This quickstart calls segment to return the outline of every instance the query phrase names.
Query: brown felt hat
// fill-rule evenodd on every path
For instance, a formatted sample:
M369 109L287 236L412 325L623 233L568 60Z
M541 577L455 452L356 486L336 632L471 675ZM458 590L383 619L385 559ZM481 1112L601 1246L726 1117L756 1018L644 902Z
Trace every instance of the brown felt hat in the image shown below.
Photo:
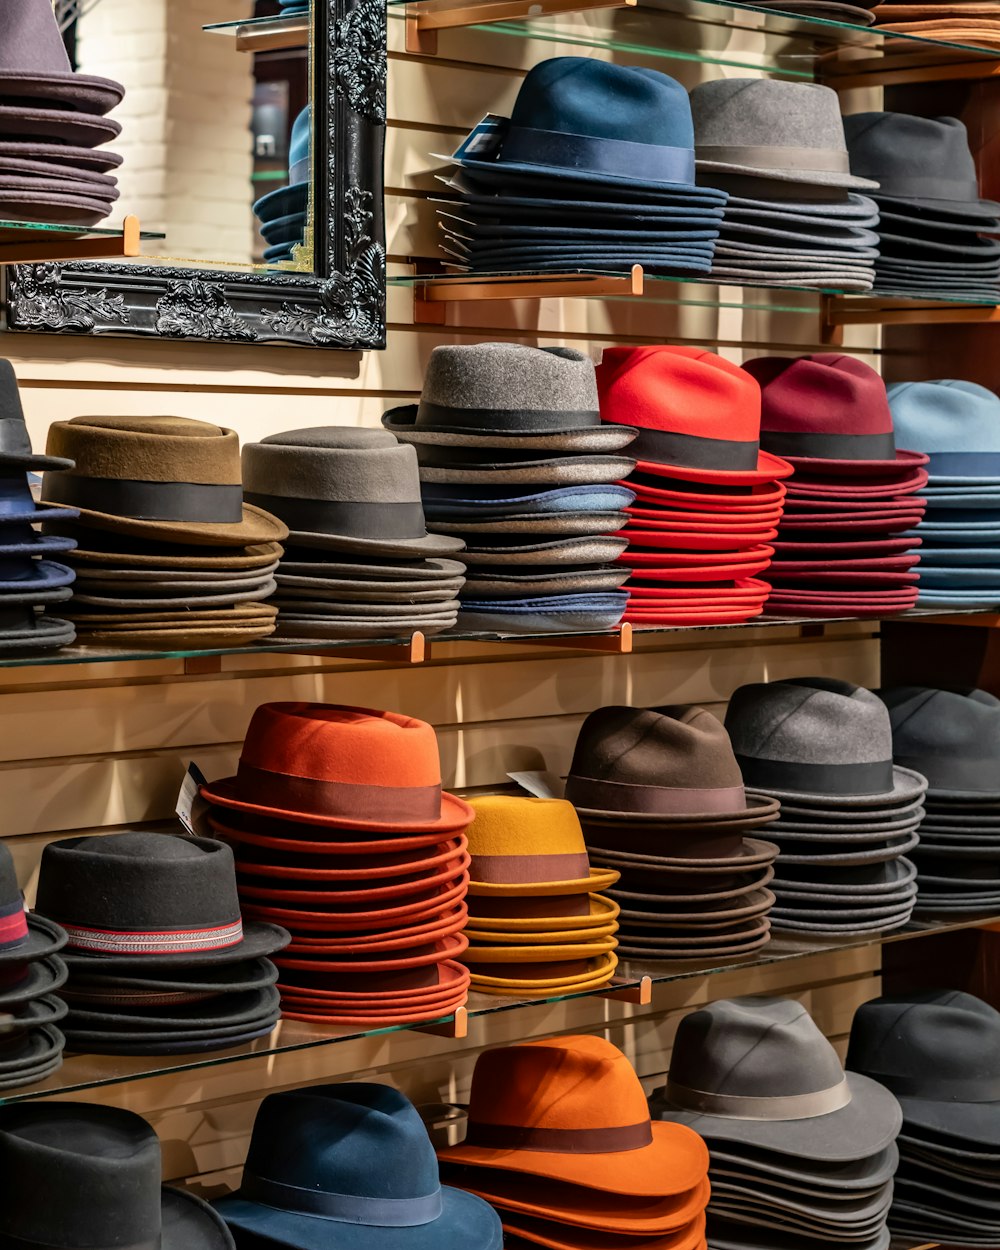
M164 416L99 416L53 423L48 432L47 453L77 462L74 471L44 475L42 495L46 502L80 509L81 524L160 542L182 542L200 546L235 547L282 541L288 534L284 523L258 507L244 503L238 437L234 431L188 418Z

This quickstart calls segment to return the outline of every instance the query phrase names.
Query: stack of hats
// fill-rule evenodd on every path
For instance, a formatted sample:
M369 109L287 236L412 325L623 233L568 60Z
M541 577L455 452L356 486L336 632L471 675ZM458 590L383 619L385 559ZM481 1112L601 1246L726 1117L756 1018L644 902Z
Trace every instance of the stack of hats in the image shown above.
M267 957L286 946L290 935L277 925L242 922L231 849L218 841L139 830L94 837L76 837L51 843L44 848L39 873L37 907L39 914L61 924L69 937L65 954L70 979L59 995L69 1004L64 1030L70 1049L102 1054L155 1055L223 1050L271 1034L280 1016L276 969Z
M882 0L875 9L874 16L881 31L912 35L947 43L996 48L1000 45L1000 14L995 3L985 0L946 0L942 3L924 3L919 0ZM893 47L897 49L902 41L893 41Z
M124 97L124 86L109 79L73 73L50 0L4 0L0 17L0 219L89 227L107 218L119 196L116 179L107 172L122 164L120 155L95 149L120 135L121 124L106 116Z
M277 589L271 602L279 609L275 640L305 642L358 637L393 638L419 631L430 635L454 626L466 567L450 558L463 549L461 538L426 533L416 452L382 431L358 428L322 427L272 435L243 449L243 477L247 501L281 519L291 533L276 575Z
M168 1250L235 1250L234 1242L221 1218L193 1193L161 1185L163 1162L157 1133L141 1116L120 1107L48 1100L0 1107L0 1169L8 1179L9 1191L0 1211L0 1238L10 1246L43 1245L52 1250L70 1250L83 1246L153 1246Z
M292 16L309 13L310 8L310 0L279 0L279 6L281 10L281 16Z
M43 531L73 538L79 543L70 558L78 573L68 613L84 642L117 646L186 647L239 645L272 634L277 610L261 602L275 591L274 572L287 529L278 519L243 501L238 440L236 432L188 418L101 416L53 423L48 432L47 455L76 462L70 471L44 473L42 500L68 510L50 514Z
M709 1198L708 1153L703 1139L684 1126L652 1122L640 1081L625 1055L601 1037L567 1036L487 1050L478 1057L473 1076L466 1137L461 1144L439 1151L445 1180L483 1198L499 1211L508 1247L538 1245L569 1250L608 1246L704 1248L705 1208Z
M888 1250L886 1222L893 1196L893 1176L899 1156L895 1142L903 1118L895 1097L872 1078L845 1071L836 1052L800 1002L764 997L717 1001L684 1017L676 1031L667 1084L654 1092L649 1103L655 1119L689 1127L704 1137L710 1150L711 1200L708 1209L708 1244L715 1250L776 1250L853 1245L860 1250Z
M61 515L57 509L39 508L34 499L27 474L38 471L63 472L74 468L72 459L33 454L21 405L16 377L9 361L0 359L0 653L54 649L72 643L76 635L72 622L44 615L47 605L68 600L72 595L73 569L48 557L68 552L77 544L70 538L38 534L32 524Z
M849 115L844 121L853 173L878 180L879 188L874 194L880 213L876 285L880 291L930 299L951 298L993 303L1000 299L1000 240L984 237L1000 233L1000 204L980 198L976 169L965 124L953 117L927 118L898 113L874 112Z
M780 12L791 17L802 16L811 20L829 21L864 26L871 26L876 19L872 9L879 0L871 0L871 7L862 7L858 4L843 3L839 0L766 0L757 7Z
M936 1243L966 1247L996 1247L1000 1238L1000 1012L968 993L942 989L930 989L879 998L862 1005L855 1014L847 1058L849 1070L869 1076L898 1095L904 1123L898 1140L900 1159L889 1223L893 1234L905 1244Z
M488 118L471 133L453 157L462 172L446 183L462 196L443 213L444 248L453 267L474 271L560 272L578 270L623 270L640 263L649 271L670 274L704 274L710 269L726 194L695 185L694 136L688 95L681 83L655 70L575 57L557 57L532 66L521 85L510 119Z
M760 614L770 588L759 576L768 568L786 493L780 480L793 472L785 461L760 449L760 387L745 371L709 351L687 347L608 347L597 371L602 419L614 428L624 423L640 427L631 449L638 462L624 484L637 496L628 509L628 526L619 533L630 544L618 561L631 570L625 619L635 625L696 625L745 621Z
M829 353L799 358L764 357L748 361L744 367L759 382L762 392L761 446L788 459L794 468L767 578L773 588L765 609L769 614L805 617L887 615L911 608L917 600L917 539L907 534L921 519L925 505L918 492L927 483L926 454L897 449L885 385L876 370L856 358Z
M580 822L571 804L565 800L496 795L469 799L475 815L468 831L470 856L469 919L465 932L470 944L461 959L471 968L473 990L489 994L546 997L601 987L615 974L619 906L599 892L617 883L619 872L590 866Z
M265 1245L275 1250L314 1250L339 1244L365 1250L501 1250L503 1237L499 1218L486 1202L441 1184L434 1151L419 1114L403 1093L383 1084L347 1083L313 1086L267 1095L257 1111L240 1189L212 1204L232 1230L239 1247Z
M581 727L567 783L567 795L580 816L592 864L621 872L620 883L608 895L621 906L619 954L634 959L713 959L750 953L768 943L773 895L767 888L779 848L750 835L777 818L778 802L746 795L726 730L712 714L702 708L658 708L606 707L591 714Z
M308 105L296 118L292 128L289 147L288 185L268 193L253 204L252 211L258 222L260 232L267 245L263 254L264 261L272 264L293 259L293 248L303 243L308 222L309 192L312 174L311 165L311 110ZM301 6L290 4L287 10L288 16L308 11L308 5Z
M943 380L924 382L898 382L887 389L895 427L907 444L929 454L929 481L920 493L928 511L913 534L920 543L919 606L992 607L1000 605L1000 399L990 390L969 381Z
M445 1017L465 1000L470 975L456 960L467 948L465 898L469 882L466 828L474 813L462 800L441 791L440 761L433 727L396 713L309 703L275 703L258 707L248 728L237 775L202 787L202 796L214 805L210 826L235 848L240 898L246 915L287 927L293 935L287 951L277 957L284 1014L292 1019L358 1026L415 1023Z
M929 782L919 844L912 857L917 866L917 912L944 918L975 914L996 914L1000 909L1000 699L980 689L964 692L904 686L879 692L889 708L895 762L924 774Z
M906 857L917 845L927 779L908 768L893 765L892 731L886 706L875 694L844 681L816 677L742 686L732 695L725 723L748 790L781 801L780 817L768 831L781 850L772 887L778 901L771 914L775 928L798 934L843 934L896 929L908 923L916 901L916 866Z
M870 199L850 192L876 190L878 182L851 172L837 92L823 85L775 79L722 78L698 84L691 92L699 182L722 188L729 193L711 272L712 279L744 285L787 286L856 292L871 289L875 278L878 210Z
M0 843L0 1010L3 1026L0 1036L0 1092L44 1080L60 1068L65 1039L57 1025L66 1015L66 1005L53 994L65 983L67 975L65 963L57 954L66 944L67 936L61 928L39 915L27 912L17 881L12 856L6 846Z
M593 363L587 356L568 348L534 348L505 343L436 347L430 357L420 403L393 409L382 418L387 431L418 449L425 512L432 530L466 544L467 580L462 594L458 628L491 632L518 633L611 629L620 621L628 596L620 589L629 573L610 564L627 546L618 533L628 520L624 510L636 496L614 480L625 477L635 462L620 454L636 437L634 428L602 426Z

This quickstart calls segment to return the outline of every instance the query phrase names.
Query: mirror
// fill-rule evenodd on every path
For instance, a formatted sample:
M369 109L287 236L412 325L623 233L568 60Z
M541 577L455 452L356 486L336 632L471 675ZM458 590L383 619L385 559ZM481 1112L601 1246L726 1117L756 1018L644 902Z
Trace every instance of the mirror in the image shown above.
M20 264L6 270L6 329L17 331L136 336L238 343L279 343L358 350L385 346L385 258L382 189L386 73L385 0L143 0L55 0L55 15L77 84L89 75L122 83L125 95L107 114L92 146L91 183L95 163L114 202L104 226L120 223L126 213L139 216L143 231L162 232L163 238L143 238L141 257L133 261ZM0 71L0 189L6 141L23 138L2 106L20 104ZM31 221L52 222L68 209L42 203ZM53 0L4 0L17 6L51 5ZM94 226L98 220L75 217L77 223ZM122 128L111 135L108 120Z

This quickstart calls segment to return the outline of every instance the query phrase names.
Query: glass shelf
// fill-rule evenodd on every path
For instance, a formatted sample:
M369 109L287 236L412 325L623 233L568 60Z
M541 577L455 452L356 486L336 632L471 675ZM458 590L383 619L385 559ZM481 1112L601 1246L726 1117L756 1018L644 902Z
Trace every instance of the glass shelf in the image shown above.
M280 15L206 24L201 27L207 33L235 38L237 51L257 52L308 47L310 33L310 13L284 16Z
M0 220L0 266L11 264L28 264L40 262L127 258L139 256L142 240L165 238L162 233L142 232L138 216L126 215L120 227L95 228L16 220Z
M73 239L119 238L122 234L122 227L112 228L96 228L25 221L0 219L0 243L18 241L35 237ZM140 230L139 235L140 240L159 240L166 237L163 232Z
M544 1010L554 1004L582 999L600 999L629 988L638 989L646 977L654 984L665 984L745 969L754 969L828 953L858 949L1000 923L1000 917L986 913L979 917L947 922L914 922L897 932L804 940L778 934L758 952L718 963L698 960L644 962L622 961L614 984L604 988L538 999L506 998L471 993L467 1005L468 1019L477 1019L517 1010ZM189 1056L114 1057L70 1053L59 1072L42 1083L4 1094L0 1102L12 1103L64 1095L182 1071L202 1070L254 1059L397 1033L418 1032L427 1025L359 1029L331 1028L283 1019L271 1036L229 1050ZM445 1028L452 1015L433 1023Z

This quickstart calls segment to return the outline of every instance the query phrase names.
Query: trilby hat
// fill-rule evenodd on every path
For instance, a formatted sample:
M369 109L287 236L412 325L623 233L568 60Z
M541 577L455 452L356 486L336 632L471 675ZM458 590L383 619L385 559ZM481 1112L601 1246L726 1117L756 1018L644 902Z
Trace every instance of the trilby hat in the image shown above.
M441 791L440 761L434 728L422 721L387 711L309 703L271 703L257 708L248 729L236 776L202 786L202 796L211 803L252 814L335 829L422 833L462 830L473 817L473 809L459 798Z
M125 90L121 84L109 79L75 73L71 66L51 4L46 0L5 0L0 17L0 93L4 98L34 99L84 113L104 114L122 100Z
M534 348L507 342L435 347L428 361L420 403L393 409L383 417L383 425L403 442L519 449L614 451L628 446L636 432L626 427L610 428L601 424L593 361L585 354L566 347Z
M957 691L917 687L899 687L878 692L888 707L893 734L893 756L897 763L927 777L930 797L945 799L970 799L1000 802L1000 699L983 690Z
M13 858L6 844L0 842L0 970L12 964L19 965L49 957L64 947L67 941L66 933L56 924L40 915L28 914L17 881ZM4 984L0 978L0 991Z
M26 472L48 470L66 470L74 467L71 459L33 454L23 413L17 381L13 367L8 360L0 359L0 472L12 469L22 469ZM6 8L0 16L0 27L7 16ZM3 74L0 72L0 89L3 84ZM0 59L3 51L0 39Z
M690 347L607 347L596 373L603 421L639 426L639 435L631 445L637 472L704 483L751 484L789 476L793 469L782 459L760 450L760 388L746 372L712 352Z
M227 547L280 541L288 535L285 525L272 515L243 501L237 433L189 418L158 416L136 417L104 416L75 418L49 426L47 454L76 461L70 472L44 474L42 489L43 501L78 509L87 526L160 541Z
M893 422L900 439L929 455L928 470L932 485L948 482L978 488L981 482L1000 481L1000 397L986 388L969 382L948 379L926 382L901 382L890 385L887 391Z

